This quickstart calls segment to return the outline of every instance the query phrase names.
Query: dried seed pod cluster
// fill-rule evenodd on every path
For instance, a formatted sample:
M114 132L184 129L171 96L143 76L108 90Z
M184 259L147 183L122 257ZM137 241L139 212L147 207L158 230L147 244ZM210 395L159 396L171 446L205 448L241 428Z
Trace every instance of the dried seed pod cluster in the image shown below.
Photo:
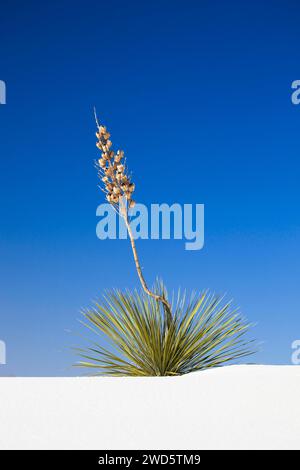
M101 152L101 158L99 158L97 164L99 176L103 183L107 201L116 207L119 202L120 198L126 198L129 209L130 208L134 207L135 203L132 198L135 187L134 183L131 182L124 161L124 151L118 150L116 154L111 148L112 144L110 139L110 135L105 126L100 125L96 134L97 140L96 146Z

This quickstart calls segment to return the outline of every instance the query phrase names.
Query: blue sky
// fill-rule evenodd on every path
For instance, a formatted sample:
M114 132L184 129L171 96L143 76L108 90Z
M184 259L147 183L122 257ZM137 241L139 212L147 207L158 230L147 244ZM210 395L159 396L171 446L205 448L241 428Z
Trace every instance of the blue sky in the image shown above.
M299 78L299 3L295 1L165 1L53 1L48 3L33 1L22 3L13 0L1 6L0 77L7 85L7 104L0 106L0 260L0 338L6 342L8 364L1 370L13 375L73 375L79 373L70 366L76 360L69 347L82 344L79 311L109 287L138 287L138 282L128 241L101 241L96 238L96 207L102 201L93 164L96 154L92 107L96 105L99 116L111 131L114 144L124 149L136 183L136 199L143 203L205 203L205 248L200 251L185 251L182 241L139 241L138 248L149 284L160 274L170 289L181 287L199 290L206 288L232 296L250 320L258 323L252 335L264 342L263 351L254 358L259 363L290 364L291 341L300 338L300 306L299 143L300 107L291 103L291 82Z

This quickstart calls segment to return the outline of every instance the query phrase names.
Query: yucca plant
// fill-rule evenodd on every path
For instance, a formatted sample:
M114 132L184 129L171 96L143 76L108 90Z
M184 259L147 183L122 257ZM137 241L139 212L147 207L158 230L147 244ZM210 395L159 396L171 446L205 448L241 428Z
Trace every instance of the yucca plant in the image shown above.
M86 326L97 333L102 332L110 341L112 347L104 348L96 343L85 349L77 349L82 358L79 366L91 368L96 375L127 376L174 376L219 366L254 352L253 341L246 340L246 334L250 326L237 310L232 307L232 303L208 292L191 296L188 301L185 294L178 294L177 299L172 302L172 319L170 323L161 308L161 303L144 293L126 291L125 293L116 290L107 293L102 303L95 303L94 307L83 312ZM165 288L160 295L166 298Z
M130 224L130 209L134 207L133 194L135 186L130 177L125 163L124 152L119 150L115 153L112 149L110 135L105 126L100 125L95 114L97 129L97 147L102 153L96 164L102 184L101 189L105 192L107 200L124 220L128 231L136 269L143 291L135 292L114 290L106 294L101 302L83 312L85 319L83 324L98 334L104 335L110 343L110 347L105 348L98 343L94 343L85 349L77 349L82 359L77 365L93 370L96 375L129 376L175 376L212 367L216 367L254 353L253 341L247 340L246 334L250 326L237 309L232 308L232 302L226 302L221 298L208 292L191 296L188 301L186 294L178 294L175 300L169 301L166 289L162 283L157 283L152 290L148 288L139 261L135 241Z

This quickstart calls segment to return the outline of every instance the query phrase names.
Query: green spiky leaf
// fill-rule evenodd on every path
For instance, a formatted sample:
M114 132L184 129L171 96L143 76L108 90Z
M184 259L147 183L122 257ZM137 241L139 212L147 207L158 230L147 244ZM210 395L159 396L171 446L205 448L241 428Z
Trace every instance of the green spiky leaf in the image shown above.
M83 312L85 318L84 325L97 333L104 334L111 344L111 348L104 348L96 342L85 349L77 350L82 359L77 365L92 370L95 375L126 376L169 376L180 375L213 367L217 367L254 353L256 349L254 342L246 339L246 334L251 326L232 304L213 294L205 292L197 296L193 294L188 301L185 294L177 296L177 300L172 302L172 318L167 317L161 304L144 293L115 290L107 293L102 303L95 303L94 307ZM162 284L157 290L163 295L167 296L166 290Z

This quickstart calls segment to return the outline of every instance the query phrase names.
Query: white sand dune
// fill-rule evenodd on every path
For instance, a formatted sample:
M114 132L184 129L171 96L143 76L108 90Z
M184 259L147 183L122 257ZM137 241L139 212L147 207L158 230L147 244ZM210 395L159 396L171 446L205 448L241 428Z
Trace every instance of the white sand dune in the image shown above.
M242 365L209 370L176 378L0 378L0 449L146 449L294 449L300 449L300 366L254 366Z

